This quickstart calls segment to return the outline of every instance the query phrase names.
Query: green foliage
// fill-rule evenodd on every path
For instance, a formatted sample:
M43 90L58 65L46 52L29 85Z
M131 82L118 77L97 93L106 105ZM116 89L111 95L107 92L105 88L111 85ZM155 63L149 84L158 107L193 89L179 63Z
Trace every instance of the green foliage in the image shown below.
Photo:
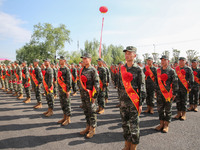
M66 42L69 43L70 43L70 36L69 38L70 31L66 29L66 26L62 24L58 27L53 27L51 24L47 23L43 23L45 24L38 23L40 24L34 25L34 29L33 34L31 38L31 41L21 48L16 51L17 54L16 59L22 61L26 60L29 64L30 63L36 58L42 60L46 58L48 58L52 60L52 61L55 60L56 54L60 55L64 53L63 50L65 46ZM64 54L67 55L67 53Z
M81 57L81 53L77 51L76 51L72 52L72 54L70 56L70 58L68 62L70 65L72 63L79 64L79 62L83 59L79 58Z

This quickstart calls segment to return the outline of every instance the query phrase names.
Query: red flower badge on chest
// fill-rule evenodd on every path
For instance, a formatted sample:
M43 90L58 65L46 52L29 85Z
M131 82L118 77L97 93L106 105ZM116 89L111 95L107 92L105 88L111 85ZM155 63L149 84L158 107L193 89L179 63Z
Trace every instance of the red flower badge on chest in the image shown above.
M161 79L164 83L165 87L166 86L166 82L168 78L168 75L164 73L164 74L161 75Z
M181 69L182 76L183 75L187 74L185 73L187 72L183 69Z
M150 72L148 71L146 71L145 74L145 76L150 76Z
M24 70L22 70L22 73L24 73Z
M45 76L46 72L47 71L43 70L42 71L43 76Z
M130 72L126 72L125 74L124 72L124 78L123 79L127 82L131 82L133 80L133 76Z
M32 70L32 74L35 74L35 70Z
M81 75L81 80L84 84L86 88L87 77L83 75Z
M195 71L193 71L194 76L197 76L197 72Z
M58 77L61 77L62 75L62 71L58 71Z

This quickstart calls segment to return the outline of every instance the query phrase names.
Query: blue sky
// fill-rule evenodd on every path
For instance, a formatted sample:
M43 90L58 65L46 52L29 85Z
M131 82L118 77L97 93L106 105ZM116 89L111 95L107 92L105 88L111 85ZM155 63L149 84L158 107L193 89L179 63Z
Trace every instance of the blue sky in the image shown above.
M71 44L66 44L65 50L72 51L77 50L77 40L80 44L80 48L84 48L84 42L87 40L100 39L100 35L102 15L99 11L99 6L107 6L109 10L104 16L105 18L103 36L103 42L107 45L111 44L124 46L131 45L138 47L138 53L141 58L143 53L152 53L154 50L153 44L155 44L155 50L160 53L165 50L170 50L172 53L172 48L181 50L181 55L185 57L185 51L189 49L193 49L200 52L200 0L127 0L47 0L0 0L0 58L7 58L15 61L15 51L21 47L27 42L29 42L34 25L40 23L50 23L57 27L60 24L65 24L71 32L70 36L72 40Z

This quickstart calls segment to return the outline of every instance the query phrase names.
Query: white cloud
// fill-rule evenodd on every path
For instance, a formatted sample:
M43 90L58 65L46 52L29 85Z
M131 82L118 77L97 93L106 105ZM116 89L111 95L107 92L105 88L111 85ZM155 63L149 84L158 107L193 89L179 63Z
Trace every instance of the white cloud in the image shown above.
M15 41L16 42L28 42L31 36L31 32L30 31L25 29L20 26L25 23L25 22L17 18L16 17L6 13L2 12L0 12L0 38L3 39L11 39ZM1 3L3 1L0 1L0 5Z

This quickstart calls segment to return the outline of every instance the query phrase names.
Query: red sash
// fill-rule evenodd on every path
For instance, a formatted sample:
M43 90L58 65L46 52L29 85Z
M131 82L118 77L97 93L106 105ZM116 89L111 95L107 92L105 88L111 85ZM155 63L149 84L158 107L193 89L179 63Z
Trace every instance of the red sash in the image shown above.
M17 83L19 80L19 76L16 72L16 71L15 69L14 73L17 79Z
M194 81L198 83L199 85L200 83L200 79L197 77L198 76L193 73L194 75Z
M62 87L63 91L63 92L67 93L67 85L63 82L64 80L62 76L61 77L57 77L58 84ZM60 72L60 69L59 70Z
M8 71L6 71L6 75L10 77L10 73L9 75Z
M47 95L50 93L53 93L53 85L51 86L50 91L49 93L49 90L47 83L45 81L45 75L43 75L43 84L44 88L47 93Z
M87 89L85 85L83 83L81 77L81 75L83 68L81 68L80 73L80 81L81 85L86 92L87 90L88 94L89 92L90 102L92 98L96 92L96 90L94 86L93 85L93 89L91 90Z
M36 87L38 86L38 80L36 79L36 75L32 73L30 73L31 76L34 83L35 83Z
M146 71L147 71L151 74L149 75L153 82L155 81L155 78L153 73L148 65L146 66L145 67ZM147 75L146 78L147 80Z
M77 81L77 79L75 79L72 73L73 70L71 68L71 74L73 82L76 83Z
M169 92L167 90L163 84L161 78L161 69L157 69L157 74L158 84L160 88L160 90L166 101L166 102L170 102L170 101L172 97L172 85L171 83L171 88Z
M179 79L186 89L188 91L189 91L188 87L188 83L185 78L185 75L182 74L179 66L177 66L175 70L176 70L177 75Z
M127 74L127 71L125 67L123 66L121 66L121 73L123 84L128 95L132 102L136 108L138 112L138 116L139 114L139 95L137 93L133 88L131 84L131 82L128 82L124 80L124 76L126 72Z
M28 78L28 83L25 83L24 86L26 88L30 86L30 78ZM22 76L25 80L26 78L26 77L24 73L23 72L22 70Z

